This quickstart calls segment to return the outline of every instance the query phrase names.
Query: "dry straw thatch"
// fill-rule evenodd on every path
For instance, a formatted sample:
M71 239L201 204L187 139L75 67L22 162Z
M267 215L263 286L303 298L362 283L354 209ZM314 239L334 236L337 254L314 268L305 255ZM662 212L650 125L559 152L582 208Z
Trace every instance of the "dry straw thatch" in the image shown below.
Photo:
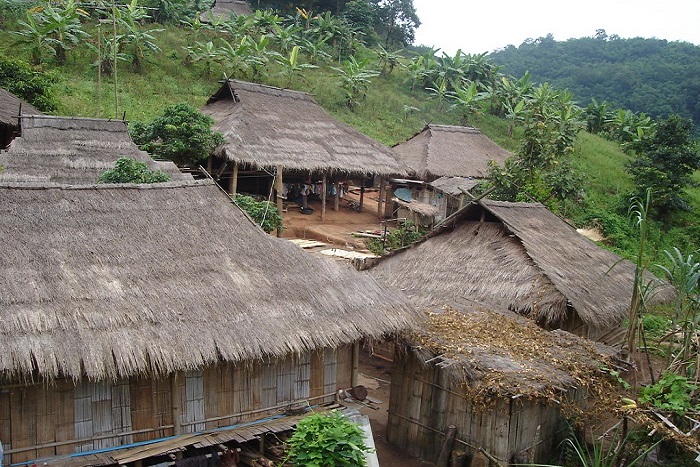
M419 316L406 299L378 285L371 277L359 273L347 265L314 257L288 241L269 236L247 218L211 181L190 181L148 185L44 186L16 183L0 183L0 233L4 252L0 259L0 374L6 379L78 378L114 379L136 375L162 375L177 370L194 369L221 360L234 362L276 356L351 343L365 336L378 337L410 328Z
M11 93L1 88L0 89L0 125L5 125L13 127L18 127L18 117L20 113L20 107L23 115L38 115L43 114L30 104L22 100Z
M419 330L407 335L405 341L422 361L439 366L449 379L464 386L475 402L480 394L485 397L499 396L562 397L558 393L563 389L585 387L598 377L606 379L600 369L614 354L613 349L560 330L546 331L527 319L506 311L502 312L482 304L463 300L452 304L426 309L428 318Z
M203 111L215 120L213 129L224 134L226 142L219 152L220 157L256 168L269 168L280 166L287 170L338 172L353 175L377 174L382 175L406 175L405 167L388 148L333 118L306 93L228 79L217 93L210 98Z
M407 165L414 175L423 180L430 181L442 176L484 178L488 175L488 166L489 160L501 165L513 154L501 148L476 128L466 127L428 124L420 133L415 135L410 139L393 147L394 153Z
M468 206L452 219L454 230L435 231L432 238L385 259L370 271L372 275L388 285L402 289L419 305L436 305L448 300L466 298L507 308L530 316L543 326L559 327L574 314L592 330L603 331L619 325L625 317L630 303L635 266L592 242L540 204L530 203L512 203L483 200Z
M153 170L161 170L169 174L173 180L191 180L192 176L182 174L172 162L156 162L145 152L140 150L130 139L125 121L72 117L38 116L29 116L23 115L21 125L21 137L14 139L6 152L0 154L0 164L5 168L0 174L0 181L11 182L27 182L89 185L97 183L99 175L106 170L114 167L114 163L123 156L146 162Z

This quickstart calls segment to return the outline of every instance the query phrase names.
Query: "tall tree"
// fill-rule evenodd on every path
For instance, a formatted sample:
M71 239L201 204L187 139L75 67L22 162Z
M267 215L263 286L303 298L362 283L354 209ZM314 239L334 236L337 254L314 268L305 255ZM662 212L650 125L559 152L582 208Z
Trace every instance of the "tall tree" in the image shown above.
M412 0L370 0L375 12L375 29L384 40L385 48L394 47L404 47L413 43L415 36L415 30L421 23L418 17Z
M673 115L666 120L657 122L656 130L652 135L642 138L632 146L637 154L636 158L628 166L629 173L633 176L637 189L637 193L644 193L647 189L651 189L654 201L655 213L667 217L675 211L689 209L689 203L683 190L692 183L692 174L700 168L700 154L696 143L692 138L692 122L677 115Z

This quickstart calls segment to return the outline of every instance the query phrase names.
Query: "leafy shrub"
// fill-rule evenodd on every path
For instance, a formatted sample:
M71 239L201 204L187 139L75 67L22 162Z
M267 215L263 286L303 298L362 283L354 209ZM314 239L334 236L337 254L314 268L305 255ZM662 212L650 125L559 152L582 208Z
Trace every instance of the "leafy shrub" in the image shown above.
M36 71L27 63L20 60L11 59L7 59L0 57L0 87L28 102L39 110L49 112L56 110L57 105L52 88L53 84L57 81L55 74L51 73L44 73Z
M98 183L157 183L170 181L171 177L167 174L159 170L155 171L149 168L145 162L137 161L131 158L125 157L120 157L117 161L114 169L110 169L102 173L98 179Z
M380 239L373 239L366 242L367 248L373 253L377 255L381 255L387 250L394 250L411 244L419 239L427 233L421 230L413 223L408 220L401 225L387 234L383 241Z
M269 233L281 227L284 219L279 214L275 205L268 201L257 201L254 197L238 194L235 199L235 203L242 209L257 223L262 227L265 232Z
M362 429L343 416L338 413L327 414L314 414L304 419L298 424L294 434L287 442L290 449L289 457L296 466L316 467L334 466L339 467L354 467L366 465L365 454L371 450L365 443Z
M643 328L648 337L655 339L659 339L663 337L668 330L671 323L669 319L659 316L651 314L644 314L642 321Z
M640 392L639 403L647 403L659 409L672 411L681 414L690 410L697 410L697 404L694 403L692 395L699 387L688 382L687 378L673 373L666 373L655 385L648 385L642 388Z
M185 102L166 106L161 115L156 117L148 125L141 122L133 122L130 129L130 133L135 143L149 153L172 160L179 165L185 165L196 164L207 157L218 146L224 143L223 135L212 130L213 119Z

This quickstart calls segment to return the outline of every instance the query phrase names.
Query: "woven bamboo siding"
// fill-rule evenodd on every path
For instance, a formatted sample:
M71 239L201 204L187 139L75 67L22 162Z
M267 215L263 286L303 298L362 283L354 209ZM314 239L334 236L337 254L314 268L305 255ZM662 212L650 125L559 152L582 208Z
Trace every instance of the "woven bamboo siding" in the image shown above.
M75 452L85 452L123 444L174 435L171 386L172 377L159 379L133 378L113 383L82 381L75 385L69 381L59 381L48 387L41 385L0 389L0 436L6 452L21 448L32 448L26 451L7 453L5 461L14 463ZM241 365L225 364L210 366L200 371L178 373L176 400L179 400L181 432L185 433L225 426L278 411L278 406L337 391L339 387L350 387L352 366L352 346L344 346L338 349L326 349L268 362L249 362ZM39 447L59 442L67 442L61 446ZM311 403L329 402L331 396Z
M387 440L410 455L431 461L436 460L444 439L444 433L448 425L458 426L456 447L472 454L476 449L482 448L505 464L509 463L513 455L521 451L534 450L534 462L549 460L559 439L562 421L558 408L522 398L511 400L510 396L499 399L488 409L473 406L458 386L452 386L441 377L441 370L434 366L427 367L411 356L400 354L395 357L392 373L392 389L387 430Z

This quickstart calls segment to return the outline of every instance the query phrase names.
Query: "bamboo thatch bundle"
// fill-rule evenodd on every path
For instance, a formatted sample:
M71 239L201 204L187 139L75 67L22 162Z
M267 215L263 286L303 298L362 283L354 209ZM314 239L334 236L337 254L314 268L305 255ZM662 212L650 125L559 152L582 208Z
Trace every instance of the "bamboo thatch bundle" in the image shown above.
M20 106L23 115L39 115L43 114L30 104L21 100L21 99L9 92L1 88L0 89L0 125L6 125L12 127L18 127L18 118L20 111Z
M488 164L491 160L501 166L512 154L501 148L476 128L455 126L429 124L421 131L408 140L393 147L394 152L409 168L412 174L423 180L432 180L442 176L484 178L488 175Z
M137 375L162 375L178 370L194 369L221 360L236 362L290 354L351 343L363 337L377 337L407 329L418 319L415 309L403 298L347 265L309 255L290 242L267 235L249 220L211 181L133 185L71 186L32 186L25 184L0 184L0 237L3 243L0 270L0 376L7 378L67 378L115 379Z
M347 125L336 120L318 105L309 94L257 84L228 79L217 93L210 98L203 111L215 119L214 129L224 134L226 142L219 152L221 157L257 168L282 166L286 169L312 171L340 172L353 175L377 174L382 175L406 175L406 168L395 156L391 150Z
M55 183L89 185L96 184L101 173L114 167L115 162L121 157L127 157L147 163L151 169L164 171L170 175L173 180L192 180L192 176L184 174L171 162L156 162L146 152L139 149L131 140L125 121L87 118L23 115L21 121L21 137L15 139L9 147L7 152L0 154L0 164L4 168L0 175L0 182L7 181L35 182L44 185L48 182Z

